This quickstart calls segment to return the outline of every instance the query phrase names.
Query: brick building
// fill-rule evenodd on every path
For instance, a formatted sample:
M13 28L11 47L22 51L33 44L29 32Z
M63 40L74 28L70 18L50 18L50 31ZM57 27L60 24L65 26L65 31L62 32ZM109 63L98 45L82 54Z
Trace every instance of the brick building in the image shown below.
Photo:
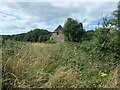
M64 36L62 32L62 26L60 24L54 31L52 36L55 41L59 42L63 42L64 40Z

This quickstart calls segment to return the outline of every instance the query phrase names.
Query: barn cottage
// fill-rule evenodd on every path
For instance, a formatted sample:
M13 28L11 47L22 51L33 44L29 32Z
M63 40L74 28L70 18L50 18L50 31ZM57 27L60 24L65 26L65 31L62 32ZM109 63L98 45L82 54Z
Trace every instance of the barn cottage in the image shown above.
M59 42L63 42L64 40L64 35L62 31L62 29L63 29L61 25L59 25L54 31L52 35L52 37L55 41Z
M63 42L64 40L64 35L62 31L63 31L63 29L61 25L59 25L54 31L52 35L53 40L57 41L58 42ZM81 28L83 28L83 24L80 22L79 24Z

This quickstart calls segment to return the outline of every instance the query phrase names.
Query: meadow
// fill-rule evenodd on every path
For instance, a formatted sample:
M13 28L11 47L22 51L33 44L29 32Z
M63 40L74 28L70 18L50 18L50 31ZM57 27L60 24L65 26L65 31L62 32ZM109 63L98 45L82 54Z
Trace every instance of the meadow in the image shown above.
M0 84L0 90L2 85L2 90L19 90L18 88L28 89L47 88L79 88L89 88L94 90L104 88L111 88L120 89L120 62L119 64L120 58L120 0L116 7L112 6L116 4L112 2L111 3L97 3L99 2L93 3L79 3L79 5L77 1L75 5L73 2L71 4L59 5L57 3L53 4L48 2L39 4L40 3L15 3L13 4L3 3L4 7L2 13L2 17L1 21L3 22L3 32L0 32L0 65L0 71L2 71L0 80L2 84ZM57 27L55 26L62 23L62 26L60 25ZM90 4L90 9L88 4ZM68 5L73 5L72 7ZM54 31L52 30L56 27ZM40 28L45 28L43 29L38 29ZM62 21L65 19L65 22Z
M118 63L116 59L114 58L114 54L112 53L107 53L105 54L94 50L92 45L89 41L84 41L80 43L67 42L61 43L56 43L52 44L48 43L37 43L23 42L17 41L7 40L3 42L2 53L2 80L3 78L2 83L3 89L18 88L63 88L61 87L68 88L113 88L117 87L117 67Z

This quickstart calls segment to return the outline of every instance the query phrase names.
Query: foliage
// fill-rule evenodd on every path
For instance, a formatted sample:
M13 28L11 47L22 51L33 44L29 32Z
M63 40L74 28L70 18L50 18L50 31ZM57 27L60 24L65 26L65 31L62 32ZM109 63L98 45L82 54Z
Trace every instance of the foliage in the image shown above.
M108 17L103 17L102 27L98 26L95 30L96 31L88 31L84 32L82 25L79 24L78 21L68 18L64 25L63 32L65 35L65 39L70 42L59 43L55 43L55 42L52 37L50 37L50 33L46 31L37 29L37 30L29 32L26 34L3 36L4 40L3 39L2 56L2 62L3 66L2 71L2 79L3 89L7 89L15 87L30 88L28 87L53 88L63 88L61 87L68 88L104 88L115 87L110 85L112 84L110 83L116 83L111 81L113 81L114 70L116 70L116 68L120 59L120 31L115 28L110 27L111 21L106 18ZM48 42L47 44L45 43L35 43L17 42L20 41L41 42L48 41L49 36L50 38ZM118 24L113 24L117 27L119 27ZM120 21L119 20L114 22L117 23ZM55 44L48 44L50 43L54 43ZM78 42L82 41L83 42L79 43ZM8 38L10 39L12 40L8 40ZM22 37L22 39L19 38ZM14 37L15 40L13 40Z
M74 42L66 43L49 44L39 43L25 43L13 41L8 40L10 41L5 41L3 49L3 72L2 70L3 76L3 88L16 87L27 88L31 87L52 88L59 88L63 87L70 88L81 88L100 87L109 87L109 82L111 81L112 77L112 72L115 67L112 60L114 55L112 53L109 58L111 61L106 60L106 56L104 56L102 61L99 61L100 57L95 57L91 56L90 50L92 50L88 47L91 45L90 41L84 41L81 43L72 43ZM103 78L101 75L103 72L107 74L107 76ZM98 56L102 54L103 53L96 53L93 55ZM7 53L10 48L11 52L11 56L9 53ZM13 54L12 51L13 51L15 52Z
M80 23L76 20L71 19L73 18L68 18L64 25L63 30L63 32L65 36L66 41L75 42L80 42L82 40L83 32L83 28L82 23Z
M51 32L50 32L46 30L40 29L36 29L27 33L25 33L14 35L2 35L4 40L10 39L13 40L19 41L32 42L47 42L45 41L49 40L50 36L51 36Z
M117 10L114 11L113 14L114 17L110 20L112 25L116 26L118 29L119 31L120 29L120 0L118 3Z
M3 46L2 49L2 76L3 82L2 83L3 89L8 89L13 88L13 84L15 79L13 68L14 67L11 67L12 64L13 66L13 64L15 61L12 62L11 59L13 59L19 54L19 50L24 47L25 43L8 40L5 40L2 46Z
M101 52L105 54L106 53L114 53L115 57L118 58L119 58L119 53L120 49L119 46L120 48L120 43L119 38L120 40L119 35L119 31L118 31L114 29L109 27L109 20L108 22L106 18L107 17L103 18L103 22L102 25L104 26L96 28L94 35L95 35L94 40L93 38L93 43L95 47L96 50Z
M87 30L89 31L85 31L83 37L83 41L89 40L87 41L89 41L93 39L94 37L94 31L92 30Z
M58 42L54 40L52 36L51 36L49 40L48 39L48 43L56 43Z

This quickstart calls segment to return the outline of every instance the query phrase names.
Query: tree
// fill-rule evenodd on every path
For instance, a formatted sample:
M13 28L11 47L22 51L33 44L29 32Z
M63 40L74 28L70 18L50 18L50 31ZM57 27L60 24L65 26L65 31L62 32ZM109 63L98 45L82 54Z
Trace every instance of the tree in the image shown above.
M84 37L83 40L88 40L89 41L93 39L94 37L94 30L89 30L84 33Z
M120 29L120 0L118 3L117 10L114 11L113 14L114 17L111 19L111 24L116 26L118 29L119 31Z
M79 23L78 21L71 18L68 18L64 25L63 30L64 36L65 34L65 39L66 41L75 42L80 42L82 40L83 32L83 27L82 23Z
M119 31L120 30L117 30L114 28L109 27L109 23L110 24L108 19L106 18L108 17L104 17L103 20L102 27L97 27L94 34L94 40L93 41L95 46L93 47L95 48L97 52L102 52L103 54L104 55L113 54L115 58L118 58L116 59L120 58L120 41L119 34L120 36Z
M4 40L9 39L19 41L24 41L27 42L25 41L30 42L47 42L45 41L49 40L50 36L51 36L51 32L48 31L43 29L36 29L29 31L30 32L20 34L12 35L2 35Z
M120 58L120 2L119 0L117 7L117 11L116 9L113 13L113 18L111 20L111 24L115 26L117 30L117 34L115 35L119 38L115 40L117 43L116 45L118 46L118 54Z

